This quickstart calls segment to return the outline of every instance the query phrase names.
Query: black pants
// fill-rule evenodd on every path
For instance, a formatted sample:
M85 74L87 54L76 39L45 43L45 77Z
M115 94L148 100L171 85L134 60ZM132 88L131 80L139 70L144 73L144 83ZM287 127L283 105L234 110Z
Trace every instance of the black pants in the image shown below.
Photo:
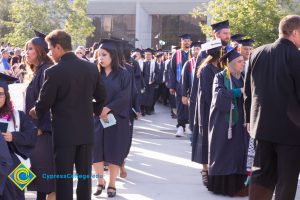
M277 144L257 140L257 142L255 159L252 171L250 190L250 200L265 200L272 199L273 192L276 186L275 195L275 200L294 200L296 193L299 173L300 171L300 146L296 146Z
M65 175L69 174L73 174L73 168L75 163L76 173L78 174L87 175L91 175L91 167L92 163L91 158L92 145L77 145L79 146L55 147L54 148L54 156L56 168L56 173L59 174ZM72 178L68 179L56 179L56 200L73 200L73 179ZM76 192L78 200L91 200L91 177L86 179L78 179L77 189Z

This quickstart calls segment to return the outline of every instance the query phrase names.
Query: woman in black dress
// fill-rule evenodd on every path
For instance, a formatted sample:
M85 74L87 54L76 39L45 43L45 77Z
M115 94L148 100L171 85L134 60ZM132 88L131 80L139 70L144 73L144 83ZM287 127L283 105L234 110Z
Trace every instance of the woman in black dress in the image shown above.
M101 77L105 85L107 91L107 95L104 107L100 116L101 117L95 116L95 135L94 146L93 165L97 174L99 175L98 182L98 187L96 193L93 194L97 196L101 194L103 189L105 189L105 181L103 177L103 168L104 162L109 163L109 168L110 178L107 190L108 197L112 197L116 196L116 188L115 184L118 173L123 162L127 155L130 144L130 140L131 136L130 131L130 115L129 111L131 107L131 92L132 86L131 84L132 78L129 72L125 68L121 67L117 53L117 50L115 42L110 40L103 40L100 45L98 53L99 57L98 58ZM115 118L116 122L114 125L104 128L104 126L109 120L109 114ZM102 122L99 122L101 118Z
M26 113L34 123L38 129L38 134L36 146L33 152L33 154L30 160L31 164L31 170L36 174L37 178L28 186L28 190L33 191L37 191L37 200L45 200L47 195L49 195L47 199L51 199L55 198L55 186L54 180L46 180L42 178L42 174L54 174L54 162L52 146L52 142L50 112L41 120L37 120L30 117L29 112L34 106L38 98L40 90L44 81L44 72L47 68L53 64L49 56L47 55L48 51L47 43L44 40L45 35L41 34L43 33L36 32L37 37L35 37L28 41L25 46L26 54L26 63L29 69L33 74L32 78L26 90L25 107Z
M220 40L215 40L204 44L204 45L202 50L207 53L208 57L207 57L198 68L197 75L198 81L194 82L192 96L191 94L191 99L194 98L195 91L197 91L196 95L197 95L195 106L195 118L190 120L195 120L193 131L192 154L192 161L196 162L203 165L202 172L202 180L204 185L207 185L208 179L208 128L209 114L212 96L212 90L214 75L222 70L219 63L220 55L220 50L222 45Z

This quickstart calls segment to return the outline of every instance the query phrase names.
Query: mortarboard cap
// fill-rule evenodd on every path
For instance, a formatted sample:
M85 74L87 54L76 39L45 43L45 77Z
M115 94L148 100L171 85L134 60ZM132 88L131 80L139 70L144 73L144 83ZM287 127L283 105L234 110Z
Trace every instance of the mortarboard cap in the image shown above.
M164 55L164 52L160 52L162 51L158 52L156 55L156 58L158 58Z
M189 34L183 34L179 36L180 38L185 39L191 39L191 35Z
M141 48L137 48L132 51L134 52L140 52L138 53L143 54L143 50L139 49Z
M177 50L182 49L178 46L173 46L172 49Z
M213 24L211 24L211 26L214 32L220 31L220 30L225 28L229 28L229 21L227 20Z
M242 38L246 36L243 34L235 34L231 36L231 41L236 41L239 42L237 41L244 39Z
M241 54L237 52L237 47L234 48L223 56L223 57L220 58L220 62L224 62L225 60L225 63L228 58L229 62L230 62L237 58L241 56Z
M17 81L18 79L14 77L9 76L3 73L0 73L0 87L5 88L3 89L8 90L8 85L13 83Z
M148 52L153 54L154 56L155 51L153 49L149 48L148 48L144 50L145 53Z
M36 30L33 30L36 36L37 37L32 38L32 40L31 40L33 43L38 45L42 47L46 52L47 54L49 50L48 51L48 46L45 40L46 35Z
M201 45L201 49L202 51L206 51L216 48L221 47L222 45L221 39L217 39L203 44Z
M115 40L109 39L102 39L100 42L99 49L102 49L100 48L104 49L113 50L117 50L117 45Z
M192 42L191 47L201 47L202 43L203 44L205 43L203 42L195 41L197 42Z
M252 39L245 39L237 41L243 46L253 46L253 43L256 42Z

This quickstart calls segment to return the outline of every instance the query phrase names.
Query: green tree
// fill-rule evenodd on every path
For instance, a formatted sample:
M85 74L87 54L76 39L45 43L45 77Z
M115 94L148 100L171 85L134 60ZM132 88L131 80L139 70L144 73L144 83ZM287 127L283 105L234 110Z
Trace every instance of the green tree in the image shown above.
M23 46L25 43L27 41L34 36L33 28L46 33L50 31L55 28L58 28L56 23L48 19L51 19L50 4L46 1L26 0L13 0L10 9L10 21L4 22L4 25L10 28L12 31L5 35L6 40L17 46Z
M4 22L9 20L9 10L11 7L11 0L0 0L0 6L1 4L0 9L0 35L1 41L5 34L9 33L10 31L10 30L6 25L5 27Z
M86 43L86 38L92 36L95 29L91 19L87 15L87 0L74 0L71 9L70 13L67 18L65 26L66 31L70 33L72 37L73 45L74 46L82 45Z
M256 41L255 45L258 46L275 41L278 36L278 25L281 18L285 15L295 13L300 6L292 1L288 0L280 0L282 1L274 0L215 0L194 9L193 13L192 13L194 17L207 16L211 23L215 23L224 20L228 19L230 23L231 33L240 33L245 34ZM212 37L212 32L211 27L205 24L200 24L203 31L207 37Z
M90 18L88 18L86 14L87 6L87 0L74 0L72 4L69 0L51 0L53 1L45 0L0 0L0 2L11 2L11 5L6 9L10 12L8 16L6 12L7 17L2 20L1 15L6 15L1 12L0 15L0 27L6 27L6 33L4 37L5 40L10 42L16 46L24 46L25 42L34 36L33 28L46 34L50 32L54 29L60 29L65 28L71 35L76 45L85 43L85 38L92 35L94 28Z

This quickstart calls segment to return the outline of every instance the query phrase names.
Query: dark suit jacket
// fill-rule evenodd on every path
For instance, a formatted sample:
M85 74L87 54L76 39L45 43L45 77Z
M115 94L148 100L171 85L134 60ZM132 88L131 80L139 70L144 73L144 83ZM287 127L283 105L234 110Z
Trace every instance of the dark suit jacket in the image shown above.
M49 68L45 72L45 81L42 87L38 101L36 103L36 110L38 118L41 118L51 108L53 135L53 141L55 146L69 146L85 144L92 144L93 140L93 131L94 127L93 122L93 99L95 99L96 110L94 114L99 114L102 109L105 100L106 94L104 85L100 77L100 74L95 64L79 59L71 52L64 54L59 62L59 63Z
M250 124L250 130L251 136L259 140L281 144L294 145L300 145L300 53L296 46L289 40L281 38L272 44L269 44L255 49L250 57L249 66L246 76L245 89L245 100L246 122Z

